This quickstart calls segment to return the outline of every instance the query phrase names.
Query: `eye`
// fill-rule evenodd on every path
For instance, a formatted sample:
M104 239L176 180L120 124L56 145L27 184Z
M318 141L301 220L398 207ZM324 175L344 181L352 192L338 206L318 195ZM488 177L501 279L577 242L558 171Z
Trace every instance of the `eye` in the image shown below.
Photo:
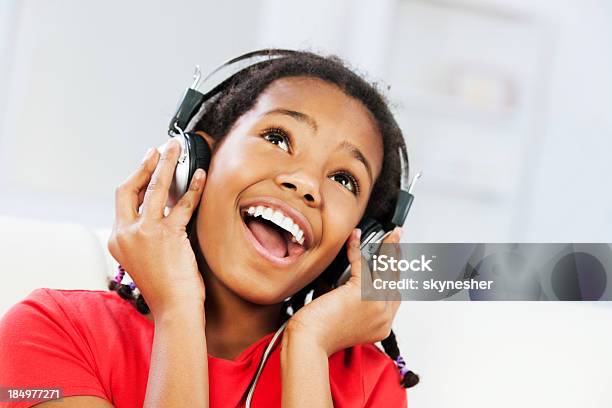
M337 182L352 193L356 195L359 193L359 185L357 181L351 174L345 173L337 173L329 177L330 179Z
M290 142L286 132L279 128L270 128L262 132L263 138L271 143L276 145L283 150L287 152L289 151Z

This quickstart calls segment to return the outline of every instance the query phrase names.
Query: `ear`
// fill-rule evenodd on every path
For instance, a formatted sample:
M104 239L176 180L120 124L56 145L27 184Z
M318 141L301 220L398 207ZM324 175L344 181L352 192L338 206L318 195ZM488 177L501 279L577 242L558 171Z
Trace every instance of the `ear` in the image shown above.
M215 139L214 139L207 133L203 131L199 131L194 132L198 135L204 138L211 149L211 151L213 151L216 143Z

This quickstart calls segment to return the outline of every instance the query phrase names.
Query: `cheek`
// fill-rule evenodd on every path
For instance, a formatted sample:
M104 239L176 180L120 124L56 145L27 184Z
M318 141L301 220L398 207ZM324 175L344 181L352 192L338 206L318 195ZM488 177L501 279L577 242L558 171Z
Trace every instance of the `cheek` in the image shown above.
M323 221L326 228L326 232L332 242L340 240L344 242L359 222L367 203L362 203L351 193L340 190L345 187L338 187L337 183L333 182L328 182L325 191L327 199L323 216Z
M251 173L243 169L250 167L250 156L247 149L241 148L239 144L229 138L222 143L214 154L208 173L198 212L197 230L200 246L208 264L212 270L220 270L224 266L231 266L231 251L239 252L241 248L236 248L235 242L240 233L238 211L236 204L240 193L253 182Z
M258 168L258 161L253 159L252 147L249 142L241 141L236 137L228 137L219 147L215 152L208 172L205 186L201 201L201 205L212 210L219 205L228 206L227 197L233 196L234 201L240 192L253 183L255 175L259 173Z
M322 216L323 230L321 242L317 250L317 265L320 272L340 253L346 250L346 242L354 228L355 228L360 220L363 209L352 196L348 196L339 191L334 184L327 186L325 208Z
M227 140L221 144L219 148L215 153L212 159L209 171L211 177L207 181L207 188L210 181L215 185L222 183L226 184L230 183L234 180L233 184L237 184L236 177L240 177L244 175L244 170L250 159L249 149L242 145L234 138Z

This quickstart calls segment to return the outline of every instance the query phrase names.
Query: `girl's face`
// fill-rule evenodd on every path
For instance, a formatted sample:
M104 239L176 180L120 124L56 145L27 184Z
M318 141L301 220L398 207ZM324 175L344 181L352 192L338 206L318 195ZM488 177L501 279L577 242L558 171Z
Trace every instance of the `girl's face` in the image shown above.
M382 140L373 117L361 102L347 95L334 85L318 79L306 77L289 77L275 80L258 98L256 105L239 119L214 151L197 217L197 238L209 269L221 283L242 298L259 305L279 303L309 283L325 269L339 252L364 213L373 185L381 170L383 154Z

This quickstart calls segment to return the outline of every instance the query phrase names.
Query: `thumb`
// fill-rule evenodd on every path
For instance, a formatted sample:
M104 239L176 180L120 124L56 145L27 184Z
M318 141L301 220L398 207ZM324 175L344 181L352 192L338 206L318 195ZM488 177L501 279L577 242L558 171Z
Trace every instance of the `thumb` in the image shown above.
M354 281L359 284L361 280L361 255L360 246L361 230L357 228L353 230L353 231L348 241L347 248L347 257L351 267L351 275L348 281Z

